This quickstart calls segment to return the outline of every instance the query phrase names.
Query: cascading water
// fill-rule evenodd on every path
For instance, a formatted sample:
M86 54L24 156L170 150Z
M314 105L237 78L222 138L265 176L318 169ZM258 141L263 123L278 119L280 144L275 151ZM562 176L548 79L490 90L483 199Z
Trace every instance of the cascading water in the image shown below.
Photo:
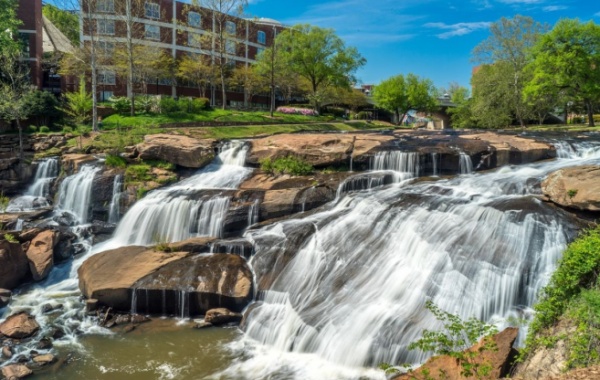
M280 376L293 379L354 378L385 378L359 367L364 366L376 367L380 363L422 362L425 355L407 349L408 344L419 337L423 329L435 329L440 324L424 307L426 300L431 300L442 309L467 318L474 316L502 327L509 317L522 317L533 303L540 288L546 283L567 243L577 230L575 222L569 215L538 200L539 182L549 173L562 167L600 162L600 149L594 155L587 154L587 159L566 159L515 168L506 167L494 172L406 186L392 186L375 191L352 193L339 200L335 206L301 220L283 221L259 230L251 230L246 235L255 245L256 253L251 262L261 289L259 302L247 312L243 352L252 352L250 359L239 362L216 376L262 379ZM288 263L273 277L273 266L282 261Z
M433 153L431 154L433 170L432 176L439 176L438 161L438 153Z
M461 151L459 155L459 162L460 174L468 174L473 172L473 165L471 157L465 153Z
M113 184L113 193L111 201L109 208L109 213L108 222L116 224L119 220L120 216L120 205L122 193L123 183L123 176L119 174L115 176Z
M59 192L59 196L57 204L58 211L66 211L76 216L78 220L78 224L82 224L89 222L90 202L92 194L92 185L94 177L100 170L98 166L84 165L77 174L65 178L61 184Z
M248 227L249 227L259 222L260 214L260 200L256 199L250 207L248 213Z
M252 170L243 166L245 161L248 147L244 141L234 141L223 146L219 155L216 160L193 176L170 187L153 191L134 205L125 215L117 227L114 237L103 246L103 248L131 245L148 245L161 241L169 242L178 241L197 236L211 236L220 237L223 223L229 204L229 197L220 195L218 190L225 190L236 189L243 180L250 174ZM210 195L205 191L211 190Z
M59 171L59 163L57 158L49 158L39 162L32 185L28 188L24 195L11 201L7 208L6 212L13 212L26 211L49 206L47 197L49 196L52 182L58 177Z

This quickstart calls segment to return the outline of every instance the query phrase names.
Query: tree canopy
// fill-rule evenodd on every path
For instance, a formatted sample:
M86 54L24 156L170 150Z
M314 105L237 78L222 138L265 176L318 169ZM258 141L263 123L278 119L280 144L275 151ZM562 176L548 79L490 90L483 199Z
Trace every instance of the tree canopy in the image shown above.
M79 19L76 13L70 12L59 8L51 4L45 4L42 9L42 13L74 44L79 44Z

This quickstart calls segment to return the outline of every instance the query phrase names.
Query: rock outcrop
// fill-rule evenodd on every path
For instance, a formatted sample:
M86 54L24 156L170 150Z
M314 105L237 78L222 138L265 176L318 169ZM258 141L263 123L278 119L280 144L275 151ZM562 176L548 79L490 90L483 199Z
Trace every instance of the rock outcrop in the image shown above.
M27 258L29 261L29 265L34 281L40 281L47 277L47 276L54 265L54 248L58 240L57 237L57 233L51 230L46 230L37 235L30 243L26 253Z
M492 368L488 375L477 379L485 380L498 379L503 377L508 374L515 351L512 347L516 339L518 332L518 328L508 328L492 337L498 350L485 350L477 355L474 360L476 364L485 365L491 365ZM423 365L410 374L405 374L395 377L394 380L407 380L415 378L419 379L424 378L425 370L434 378L437 378L438 374L444 374L443 378L447 380L454 380L475 379L475 377L464 377L461 373L463 369L458 362L456 358L448 356L438 356L430 359ZM469 349L469 351L478 351L483 344L483 340Z
M0 334L15 339L24 339L33 336L40 328L34 317L24 312L19 312L21 313L14 314L8 317L5 321L0 324Z
M97 254L86 261L79 270L79 284L84 295L88 298L98 300L99 305L111 307L116 310L157 314L200 315L210 309L222 307L239 312L253 299L253 283L251 270L241 256L229 254L195 254L190 252L199 247L197 239L171 246L175 252L161 252L143 247L126 247Z
M3 377L8 380L16 380L21 379L33 374L33 371L26 366L22 364L12 364L1 368L1 372Z
M92 155L86 154L66 154L61 156L61 164L64 171L70 175L78 172L83 165L88 164L94 163L98 160Z
M11 243L3 239L0 243L0 288L12 289L22 283L29 273L29 265L28 260L19 243Z
M146 136L144 142L136 146L140 158L146 160L163 160L187 168L202 168L211 162L215 156L215 140L209 139L200 140L189 137L178 135L158 134Z
M600 211L600 191L600 166L591 166L586 166L564 168L552 173L542 182L542 191L551 201L561 206L586 211Z
M5 196L10 196L15 195L22 190L31 179L34 173L33 166L22 163L18 158L0 158L0 188ZM17 155L15 151L13 155Z
M205 323L209 323L212 325L220 325L232 323L239 323L243 317L241 313L235 313L225 308L219 308L215 309L211 309L206 312L204 319Z

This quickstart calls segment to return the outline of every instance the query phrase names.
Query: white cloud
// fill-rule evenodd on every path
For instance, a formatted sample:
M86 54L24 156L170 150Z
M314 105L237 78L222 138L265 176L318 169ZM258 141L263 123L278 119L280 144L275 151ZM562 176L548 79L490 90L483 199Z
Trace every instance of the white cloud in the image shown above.
M528 5L535 4L540 4L545 2L545 0L499 0L499 2L506 4L524 4Z
M546 6L541 9L545 12L552 12L556 11L565 10L569 8L567 6L557 5L554 5L550 6Z
M442 39L447 39L452 37L465 35L477 31L477 30L488 29L491 23L489 22L466 22L451 24L438 22L436 23L428 23L424 25L425 27L439 29L448 31L436 35Z

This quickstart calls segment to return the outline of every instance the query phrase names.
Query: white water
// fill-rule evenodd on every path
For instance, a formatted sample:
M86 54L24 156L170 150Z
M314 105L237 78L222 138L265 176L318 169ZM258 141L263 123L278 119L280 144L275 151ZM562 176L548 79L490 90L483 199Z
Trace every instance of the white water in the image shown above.
M566 159L513 168L507 167L493 172L407 186L399 184L377 190L348 194L330 209L301 220L284 221L261 229L249 231L246 236L255 244L256 254L251 261L258 281L269 272L269 264L285 255L293 257L271 286L261 294L260 303L248 312L245 339L232 347L249 356L214 377L265 379L282 377L291 379L355 378L385 379L384 375L360 366L374 367L381 363L420 362L426 358L424 354L407 350L407 345L418 338L422 330L440 326L423 305L430 299L442 309L467 318L474 316L503 327L508 317L525 317L539 290L547 281L574 230L564 213L536 199L539 181L549 173L562 167L600 162L600 151L597 144L594 152L575 152ZM307 227L313 231L300 240L299 246L288 247L284 242L296 240Z
M66 211L76 216L80 225L89 222L89 213L91 208L92 186L94 176L100 171L99 167L89 165L85 165L80 168L78 173L64 179L60 186L59 195L56 207L58 211Z
M126 213L116 229L114 237L103 245L103 249L131 245L150 245L154 243L180 241L188 238L202 236L221 236L222 226L229 204L229 197L221 196L216 192L207 196L201 193L205 190L219 190L236 189L243 180L250 174L252 170L243 166L246 158L248 147L243 141L235 141L224 146L217 159L197 174L172 186L150 192L147 196L139 201Z
M32 210L39 208L47 207L50 205L47 198L50 193L50 188L53 182L59 174L59 164L57 158L49 158L39 162L33 182L23 195L12 200L7 207L7 212L16 212Z
M471 157L465 153L461 151L459 155L459 162L460 174L468 174L473 172L473 165Z
M109 211L108 222L111 223L118 223L120 216L120 205L122 193L123 183L123 176L119 174L115 176L113 184L113 193L109 207Z
M260 218L260 200L256 199L250 207L248 213L248 227L252 226L254 224L258 223Z

